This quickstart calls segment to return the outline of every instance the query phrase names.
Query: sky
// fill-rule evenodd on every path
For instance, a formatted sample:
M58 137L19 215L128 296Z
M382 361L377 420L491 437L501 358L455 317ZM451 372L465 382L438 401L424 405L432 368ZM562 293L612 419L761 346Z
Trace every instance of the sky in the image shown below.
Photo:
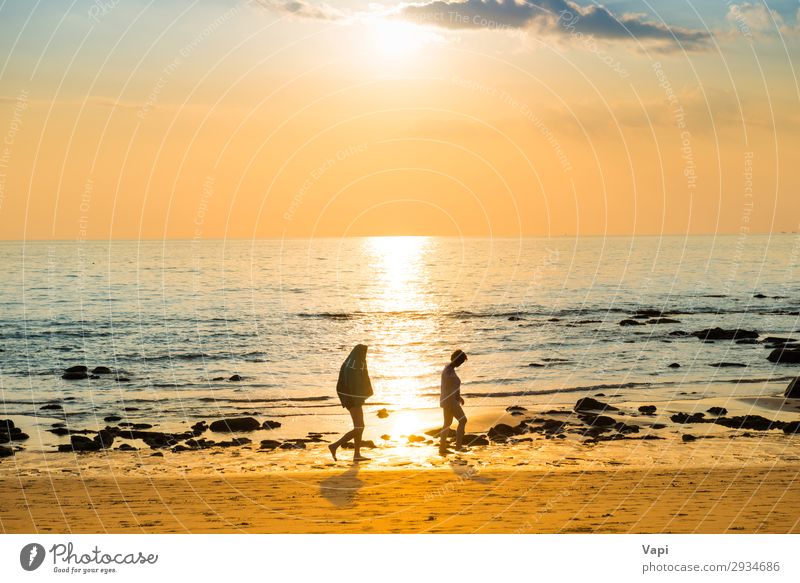
M0 10L0 240L162 239L427 235L494 237L798 232L800 228L800 91L797 75L800 35L798 1L614 0L601 4L580 0L420 0L413 2L282 0L4 0Z

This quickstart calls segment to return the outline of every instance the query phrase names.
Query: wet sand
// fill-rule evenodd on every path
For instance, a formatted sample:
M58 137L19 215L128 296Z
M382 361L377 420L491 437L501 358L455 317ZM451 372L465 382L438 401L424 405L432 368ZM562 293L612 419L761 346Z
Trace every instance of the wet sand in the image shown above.
M271 533L800 533L800 466L751 466L740 468L662 468L649 471L608 469L603 471L473 470L456 464L447 469L417 470L373 470L347 465L335 469L258 475L163 477L25 477L0 480L5 502L0 510L1 529L7 533L214 533L246 532Z

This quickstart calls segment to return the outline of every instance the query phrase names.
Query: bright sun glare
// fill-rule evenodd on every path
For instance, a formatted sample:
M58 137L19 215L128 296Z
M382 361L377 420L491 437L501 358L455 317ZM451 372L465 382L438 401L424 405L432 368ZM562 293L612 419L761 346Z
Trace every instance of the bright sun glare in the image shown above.
M368 22L373 37L373 41L377 50L377 54L385 59L396 61L407 61L415 56L423 45L440 41L439 36L425 28L411 23L381 18L377 18Z

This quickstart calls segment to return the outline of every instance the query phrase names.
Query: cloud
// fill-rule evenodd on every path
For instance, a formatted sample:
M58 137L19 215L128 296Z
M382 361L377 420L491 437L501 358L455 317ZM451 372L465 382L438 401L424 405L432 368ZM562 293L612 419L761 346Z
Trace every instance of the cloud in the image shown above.
M800 25L792 26L786 23L782 15L776 11L762 4L756 4L748 2L744 2L740 4L732 4L729 8L725 18L745 36L774 37L776 32L785 35L800 34ZM800 8L798 10L797 19L800 23Z
M550 33L562 35L579 34L607 40L637 40L647 44L657 43L690 49L704 48L710 39L709 33L680 27L671 27L648 20L641 14L625 14L617 16L604 7L595 5L584 7L568 0L532 0L528 1L508 0L435 0L427 3L402 5L397 15L414 22L454 29L491 29L506 30L529 29L544 34Z
M345 13L325 3L310 3L303 0L256 0L255 4L263 7L271 11L297 17L320 20L340 20L346 17Z

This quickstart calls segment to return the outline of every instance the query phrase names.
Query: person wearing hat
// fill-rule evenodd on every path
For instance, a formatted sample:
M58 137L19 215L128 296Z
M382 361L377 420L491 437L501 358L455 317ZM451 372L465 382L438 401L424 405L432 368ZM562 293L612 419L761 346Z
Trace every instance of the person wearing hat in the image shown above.
M440 405L443 411L444 422L440 435L440 454L447 454L447 439L452 422L455 418L458 422L456 434L456 451L463 451L463 441L467 419L462 407L464 401L460 393L461 381L455 369L467 361L467 355L460 349L452 353L450 361L444 368L441 375L441 384Z
M368 346L359 344L354 347L345 361L341 364L337 385L337 392L342 406L348 410L353 422L353 428L334 443L328 446L334 461L338 460L336 454L339 447L353 439L354 445L354 462L366 461L370 458L362 456L360 452L362 437L365 426L362 406L367 399L374 394L367 367L366 357Z

